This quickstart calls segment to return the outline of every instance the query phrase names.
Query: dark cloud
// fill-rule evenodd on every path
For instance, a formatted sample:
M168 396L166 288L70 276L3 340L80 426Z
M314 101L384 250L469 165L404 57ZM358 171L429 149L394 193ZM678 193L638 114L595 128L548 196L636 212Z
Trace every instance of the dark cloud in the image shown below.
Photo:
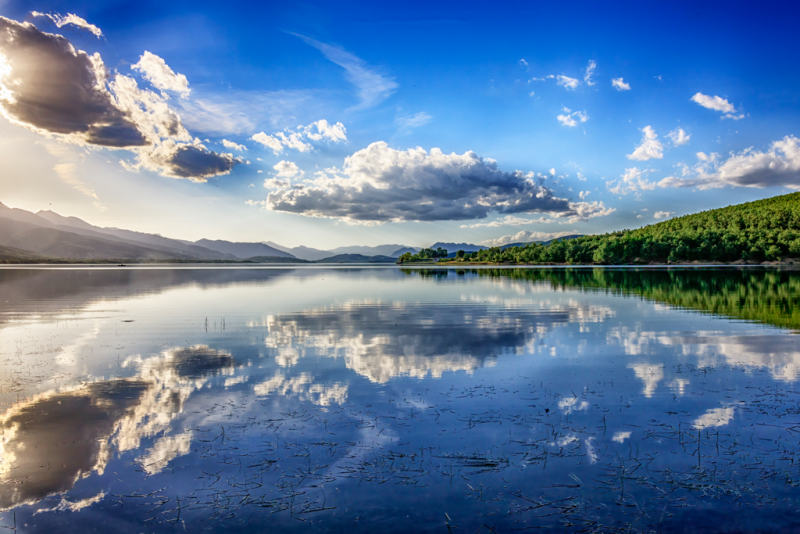
M164 176L175 178L187 178L199 182L203 182L212 177L229 173L234 167L242 162L241 158L236 158L231 154L208 151L202 144L186 144L167 141L156 146L152 151L140 151L135 165L128 165L128 169L135 170L145 169L160 173Z
M231 155L212 152L199 143L191 143L192 137L182 124L179 116L169 106L167 97L139 87L135 79L119 74L110 77L99 54L90 55L73 47L65 37L39 31L34 25L0 17L0 112L11 121L45 135L50 134L71 142L114 148L127 148L137 151L137 165L125 165L132 170L144 169L152 170L169 177L205 181L211 177L226 174L241 161ZM178 78L186 78L171 71L162 59L150 53L149 57Z
M73 134L86 143L110 147L133 147L147 145L148 141L129 116L116 107L109 92L105 88L103 78L104 68L98 55L92 56L74 49L66 38L42 32L29 23L21 24L0 16L0 107L7 118L21 125L51 133L66 135Z
M271 210L291 212L316 217L332 217L357 222L426 221L475 219L484 218L491 212L506 214L533 212L571 213L573 209L568 200L555 197L552 190L536 182L532 173L499 171L495 160L481 158L473 152L445 154L435 147L428 153L421 148L404 151L392 149L384 142L377 142L345 159L344 173L322 176L311 182L274 191L268 195L266 206Z

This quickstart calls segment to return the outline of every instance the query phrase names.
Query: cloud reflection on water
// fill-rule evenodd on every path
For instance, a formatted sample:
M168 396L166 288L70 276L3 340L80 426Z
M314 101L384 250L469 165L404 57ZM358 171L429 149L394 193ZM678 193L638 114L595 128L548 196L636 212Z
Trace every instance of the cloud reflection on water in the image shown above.
M69 388L45 392L11 407L0 420L0 509L7 509L25 502L35 502L49 495L68 491L79 480L95 472L102 475L115 449L119 453L140 449L144 438L160 436L153 446L136 459L147 473L157 473L173 458L189 452L191 432L168 436L170 424L183 410L185 402L193 392L204 386L214 374L234 372L235 362L229 353L200 345L173 349L149 358L129 358L125 366L138 366L137 377L95 381Z
M614 314L612 309L575 302L539 308L523 307L515 308L484 304L452 305L437 305L396 302L349 302L342 305L266 317L260 323L250 322L251 327L265 326L268 331L264 343L281 367L293 367L303 358L309 356L343 358L348 368L376 383L385 383L397 376L440 378L446 371L464 371L470 373L481 367L495 365L496 358L503 354L519 354L536 351L535 342L555 326L579 322L598 322Z

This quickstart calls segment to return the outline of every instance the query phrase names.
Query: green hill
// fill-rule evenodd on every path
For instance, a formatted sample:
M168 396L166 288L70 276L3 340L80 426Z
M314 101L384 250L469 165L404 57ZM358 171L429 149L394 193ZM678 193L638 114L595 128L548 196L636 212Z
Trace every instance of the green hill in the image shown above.
M800 192L680 217L634 230L625 230L602 235L584 236L569 240L556 241L546 245L535 244L504 249L493 248L466 254L463 261L503 263L635 264L700 261L705 262L735 262L741 260L751 262L772 261L787 257L800 257Z

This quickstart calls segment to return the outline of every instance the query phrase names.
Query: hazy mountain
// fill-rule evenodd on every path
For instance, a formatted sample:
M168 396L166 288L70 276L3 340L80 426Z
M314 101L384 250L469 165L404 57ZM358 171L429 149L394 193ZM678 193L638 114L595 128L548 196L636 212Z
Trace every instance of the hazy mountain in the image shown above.
M202 239L195 242L195 244L221 253L228 254L240 259L245 259L258 256L295 258L294 255L272 247L263 243L232 242L223 240L214 240Z
M339 254L334 256L318 260L317 263L388 263L392 264L396 262L396 258L383 255L377 255L369 256L358 254Z
M463 250L466 252L473 252L479 250L487 249L488 247L484 246L476 245L465 243L452 243L438 242L428 248L430 248L435 250L440 247L448 251L448 253L453 253L459 250Z
M371 246L348 246L336 248L329 251L333 254L358 254L366 256L372 256L381 255L390 257L394 252L402 248L405 248L405 245L392 244L394 245L384 245L369 247Z
M282 246L268 240L265 244L277 249L288 253L299 259L314 261L328 257L334 254L330 251L323 250L302 246L291 248Z
M21 262L29 262L34 263L46 259L45 257L22 249L0 245L0 263L10 262L14 263Z
M193 245L189 247L176 240L170 240L155 236L122 230L95 227L77 218L65 217L49 211L36 214L20 209L12 209L0 203L0 245L12 247L33 253L56 258L84 259L122 259L135 260L152 259L156 260L179 259L191 260L210 259L228 259L232 257ZM114 235L115 232L136 236L155 237L160 244L148 244ZM174 243L176 248L165 245Z
M404 247L395 251L388 256L390 256L394 258L398 258L403 254L408 252L409 253L413 254L417 253L421 249L417 247Z
M166 238L159 235L114 228L96 227L76 217L65 217L51 211L40 211L35 215L49 222L59 229L78 233L84 235L105 239L122 240L127 243L154 248L163 252L169 252L180 251L198 259L236 259L236 256L210 249L182 240Z
M86 259L162 259L197 259L192 255L179 251L165 251L120 241L87 236L57 228L44 227L21 221L0 217L0 245L20 249L42 255L57 258Z

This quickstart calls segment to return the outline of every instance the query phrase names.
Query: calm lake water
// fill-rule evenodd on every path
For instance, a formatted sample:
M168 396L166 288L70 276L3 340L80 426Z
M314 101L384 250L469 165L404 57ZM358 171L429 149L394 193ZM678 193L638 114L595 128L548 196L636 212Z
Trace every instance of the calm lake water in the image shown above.
M800 390L800 271L770 269L401 269L391 268L84 268L0 269L0 526L23 532L175 532L282 531L305 532L505 532L546 527L562 532L794 531L800 528Z

